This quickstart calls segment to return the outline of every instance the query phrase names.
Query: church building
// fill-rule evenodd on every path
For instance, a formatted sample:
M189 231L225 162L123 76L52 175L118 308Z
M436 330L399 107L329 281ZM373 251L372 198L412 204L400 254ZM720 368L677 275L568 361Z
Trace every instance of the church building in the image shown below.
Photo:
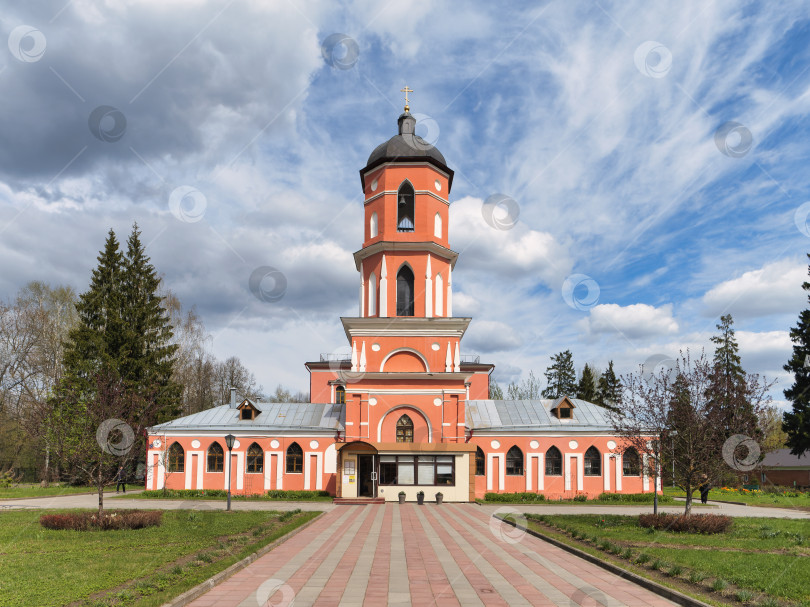
M310 403L237 402L234 389L229 403L149 428L146 489L228 489L238 494L283 490L325 490L338 498L396 501L401 491L412 502L421 491L429 501L439 492L445 501L467 502L491 492L539 492L553 499L613 492L636 493L653 491L646 463L633 448L623 450L601 406L572 398L514 401L488 400L490 375L495 367L463 352L462 340L472 318L453 316L453 270L459 254L451 249L448 231L453 172L438 149L415 134L416 120L407 105L397 121L398 133L374 149L360 175L364 203L362 247L353 255L359 278L359 315L340 319L351 348L350 358L325 355L305 365L310 374Z

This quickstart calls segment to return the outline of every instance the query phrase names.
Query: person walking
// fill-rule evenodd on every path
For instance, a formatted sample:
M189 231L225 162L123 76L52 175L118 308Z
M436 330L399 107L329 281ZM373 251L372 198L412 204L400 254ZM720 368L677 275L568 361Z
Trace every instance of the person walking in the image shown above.
M116 493L119 493L119 487L123 487L123 492L126 493L125 474L123 465L120 465L116 477Z
M700 494L701 504L707 504L709 491L709 486L708 479L704 474L703 481L699 488Z

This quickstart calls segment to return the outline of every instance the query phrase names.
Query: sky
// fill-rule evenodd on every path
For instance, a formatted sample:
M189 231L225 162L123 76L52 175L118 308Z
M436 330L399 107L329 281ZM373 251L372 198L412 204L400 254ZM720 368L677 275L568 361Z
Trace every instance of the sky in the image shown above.
M60 0L23 3L1 0L0 10L0 105L0 299L10 299L32 279L85 291L109 228L124 242L136 221L148 254L168 287L203 318L216 357L239 356L269 393L278 385L308 391L306 363L325 353L349 353L339 316L357 316L359 278L351 254L361 247L363 212L359 173L375 146L394 135L407 83L419 134L438 147L454 172L449 225L450 244L460 255L453 277L455 315L473 317L461 351L497 365L493 375L502 385L545 371L553 354L570 348L578 370L586 363L603 370L612 359L619 374L675 358L680 350L711 352L720 315L732 313L744 367L777 382L771 392L778 407L792 379L782 368L792 352L789 331L808 302L801 285L806 278L810 237L808 115L810 100L810 4L727 1L662 3L631 1L492 3L252 0Z

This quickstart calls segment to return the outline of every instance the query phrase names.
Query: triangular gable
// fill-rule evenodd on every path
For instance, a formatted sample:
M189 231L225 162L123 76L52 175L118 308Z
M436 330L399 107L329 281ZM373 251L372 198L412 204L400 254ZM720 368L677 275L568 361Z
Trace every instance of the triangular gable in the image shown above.
M252 420L256 418L261 412L249 399L245 399L237 408L240 412L239 417L240 420Z
M551 410L552 415L559 419L569 419L573 418L573 412L576 407L571 399L564 395L556 400Z

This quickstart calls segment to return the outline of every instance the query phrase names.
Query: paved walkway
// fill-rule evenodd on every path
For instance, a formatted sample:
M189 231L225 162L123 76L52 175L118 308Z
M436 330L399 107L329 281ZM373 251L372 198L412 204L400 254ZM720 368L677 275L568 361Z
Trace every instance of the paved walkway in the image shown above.
M493 512L503 506L510 506L520 511L541 514L601 514L634 515L651 512L652 505L625 506L565 505L487 504L481 507L488 512ZM225 500L208 501L198 500L147 500L116 497L114 492L105 492L104 508L177 509L225 509ZM0 510L14 508L98 508L97 494L81 494L36 498L8 500L0 500ZM810 512L780 508L746 506L716 502L709 502L711 508L696 506L692 511L696 513L707 512L739 517L802 518L810 519ZM327 511L336 507L330 502L246 501L232 500L232 510L289 510L293 509ZM684 508L682 504L666 506L659 506L659 512L682 513Z
M191 607L255 607L292 605L301 606L464 605L599 607L670 607L675 604L579 558L509 526L490 521L489 510L472 504L416 505L387 504L383 506L342 506L331 509L313 524L193 602Z

